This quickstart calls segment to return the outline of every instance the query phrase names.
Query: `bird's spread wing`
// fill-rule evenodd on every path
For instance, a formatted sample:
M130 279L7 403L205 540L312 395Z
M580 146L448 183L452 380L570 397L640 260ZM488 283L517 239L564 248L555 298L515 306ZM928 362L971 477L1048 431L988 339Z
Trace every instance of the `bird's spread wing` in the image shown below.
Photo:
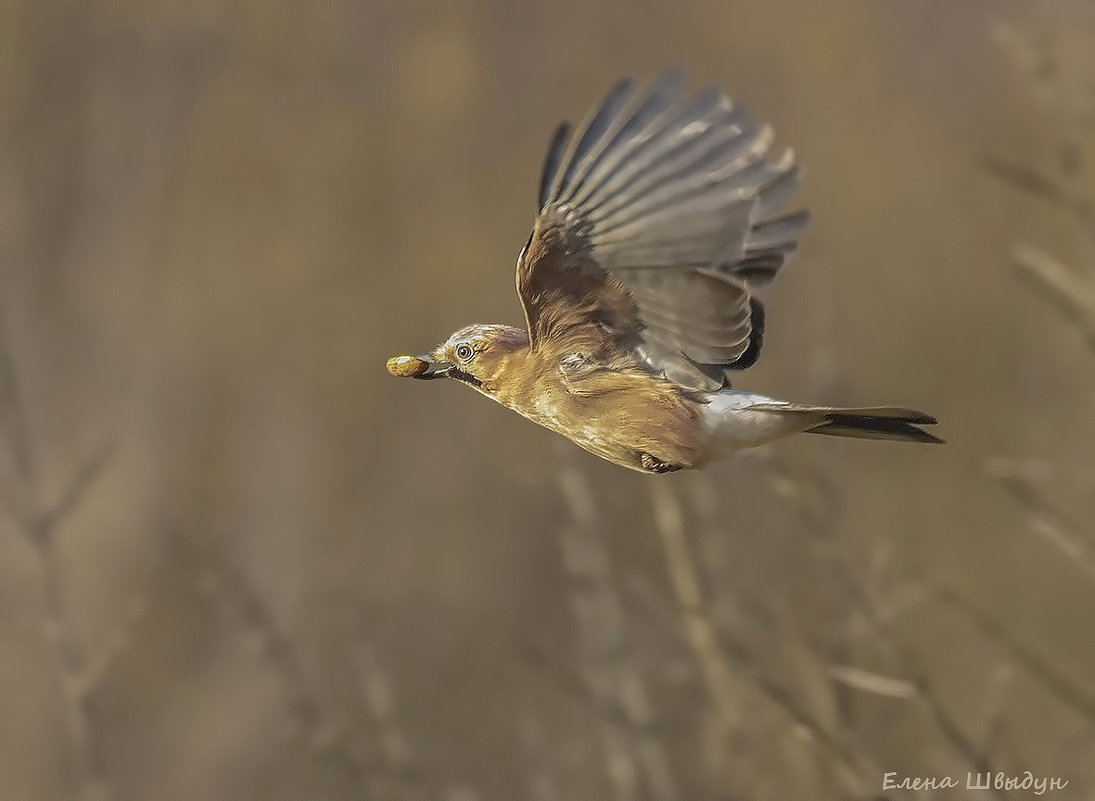
M627 351L667 378L687 388L712 391L726 384L726 371L746 368L757 359L763 327L763 310L748 288L769 282L795 248L797 237L807 218L806 211L772 216L797 185L797 171L790 151L774 162L766 158L773 134L713 88L688 96L683 71L670 69L641 94L630 80L618 83L572 139L567 125L561 126L551 142L540 185L539 213L530 239L518 260L517 284L534 349L581 352L596 362Z

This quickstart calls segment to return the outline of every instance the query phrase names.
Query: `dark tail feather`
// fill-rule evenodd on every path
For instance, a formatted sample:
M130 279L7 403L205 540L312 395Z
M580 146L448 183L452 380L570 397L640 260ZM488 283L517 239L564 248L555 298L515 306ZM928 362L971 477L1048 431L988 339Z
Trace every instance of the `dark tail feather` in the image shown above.
M935 424L935 420L926 414L911 412L906 416L880 416L858 413L836 412L829 415L824 422L807 430L807 433L866 439L917 442L943 444L943 440L923 430L914 424Z

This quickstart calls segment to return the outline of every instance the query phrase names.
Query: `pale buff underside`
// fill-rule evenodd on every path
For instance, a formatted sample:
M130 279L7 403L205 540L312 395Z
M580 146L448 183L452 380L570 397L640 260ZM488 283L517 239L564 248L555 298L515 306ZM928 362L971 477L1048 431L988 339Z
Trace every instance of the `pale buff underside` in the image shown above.
M557 368L547 379L539 373L538 385L550 381L552 388L538 387L527 392L496 392L472 385L477 391L534 422L564 436L591 453L622 466L645 473L640 457L645 452L664 462L686 468L698 468L745 448L759 445L805 430L821 421L825 415L784 414L778 411L749 409L753 403L779 403L765 396L729 390L708 394L705 402L680 395L667 383L657 382L665 392L660 403L651 403L650 378L645 375L630 388L625 381L619 389L590 398L568 393Z

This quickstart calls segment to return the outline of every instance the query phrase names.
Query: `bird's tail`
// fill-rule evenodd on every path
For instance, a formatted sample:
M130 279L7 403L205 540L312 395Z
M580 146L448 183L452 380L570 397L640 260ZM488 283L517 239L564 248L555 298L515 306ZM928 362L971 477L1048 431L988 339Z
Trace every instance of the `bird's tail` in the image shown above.
M804 411L825 413L823 421L805 430L806 432L833 436L883 440L931 443L943 443L943 440L923 430L920 426L937 424L935 418L922 412L908 409L891 407L850 408L805 407Z
M751 447L800 432L880 440L937 443L943 442L920 427L937 423L935 418L923 412L901 407L871 407L849 408L794 404L739 390L725 389L711 395L706 408L714 433L713 445L716 451Z

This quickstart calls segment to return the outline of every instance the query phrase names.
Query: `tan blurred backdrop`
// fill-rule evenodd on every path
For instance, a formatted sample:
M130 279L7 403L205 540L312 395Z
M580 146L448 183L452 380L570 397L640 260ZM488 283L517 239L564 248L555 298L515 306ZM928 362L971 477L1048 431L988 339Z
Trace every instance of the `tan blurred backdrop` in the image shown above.
M1095 286L1093 156L1095 14L1086 2L506 2L6 2L0 13L0 800L606 801L1027 798L1030 792L966 792L967 771L1068 779L1057 799L1095 798L1095 325L1078 319L1074 292L1052 293L1038 274ZM555 123L582 114L620 74L648 77L673 62L728 90L797 149L814 218L800 253L770 293L765 357L738 384L777 396L828 403L903 403L938 415L945 449L801 437L698 474L649 479L612 466L455 385L398 381L383 372L388 355L422 351L465 322L521 322L511 271L532 219L541 155ZM885 775L959 778L964 787L923 794L881 790Z

